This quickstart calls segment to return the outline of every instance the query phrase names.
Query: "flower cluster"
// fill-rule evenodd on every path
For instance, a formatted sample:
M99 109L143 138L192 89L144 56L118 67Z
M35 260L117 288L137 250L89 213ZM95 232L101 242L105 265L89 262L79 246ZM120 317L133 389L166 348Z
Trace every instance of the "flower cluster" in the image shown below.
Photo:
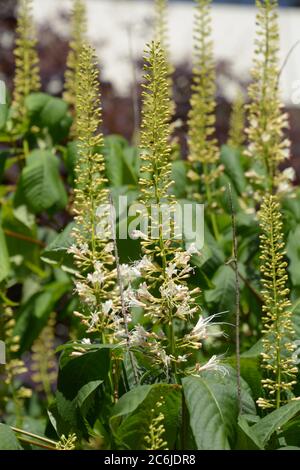
M215 106L216 108L215 95L216 90L215 81L215 68L213 56L213 44L211 38L211 25L210 8L211 0L196 0L194 63L194 80L192 88L191 107L189 114L189 154L188 159L190 163L191 167L188 174L191 180L196 183L201 183L200 194L198 189L193 197L199 197L204 190L207 205L212 206L215 193L215 183L217 179L222 171L222 166L218 164L219 160L219 152L216 139L212 136L215 132Z
M167 445L167 441L163 439L165 433L164 420L165 419L164 415L160 410L157 415L157 411L163 406L163 397L161 397L161 401L156 402L156 409L151 409L151 415L153 416L149 427L149 433L145 436L146 450L168 450Z
M278 408L290 398L292 388L295 383L295 375L297 371L294 361L293 353L295 349L292 339L294 334L291 317L289 294L289 290L286 285L288 277L287 272L287 264L284 258L284 246L282 230L283 225L279 202L277 196L269 195L264 198L259 214L261 231L260 242L260 248L261 272L263 289L262 294L264 302L263 307L263 330L264 336L262 340L263 347L262 358L262 364L267 376L262 382L267 397L258 399L258 404L263 408Z
M119 296L116 284L116 273L114 251L110 218L111 209L109 204L108 191L105 187L106 180L105 173L104 157L99 150L104 139L98 130L101 120L100 98L97 63L93 49L89 46L83 46L79 61L76 86L76 131L78 142L78 158L76 168L76 182L74 208L76 225L73 231L75 244L70 247L69 252L73 254L78 270L76 284L76 290L82 302L83 312L75 312L82 320L89 332L96 331L104 334L114 331L117 312L119 311ZM100 221L97 216L97 209L101 206L105 210ZM98 226L101 221L101 231Z
M173 199L168 190L172 183L170 167L169 124L170 117L169 98L167 82L167 67L164 54L159 43L153 42L149 45L146 58L144 91L143 96L144 102L141 141L141 156L142 162L140 184L143 202L148 208L153 202L158 206L157 217L151 216L147 234L136 230L135 237L140 237L144 257L133 265L134 273L142 278L137 288L133 289L130 282L124 293L127 307L141 307L144 311L144 317L149 320L150 331L138 325L131 331L130 345L142 347L144 352L153 355L155 363L163 365L167 377L171 380L175 380L179 368L185 369L188 358L194 349L200 349L206 334L209 321L200 319L196 327L187 333L190 324L199 314L198 300L200 289L189 286L188 281L193 271L190 263L192 255L198 254L197 248L192 243L186 251L182 247L182 242L174 237L175 222L172 223ZM170 208L171 230L167 237L161 215L161 210L167 203ZM175 333L176 326L182 333ZM199 322L203 322L201 328Z
M36 49L37 39L32 14L32 0L20 0L19 5L17 25L16 34L17 32L16 45L14 52L15 56L15 75L14 82L13 105L13 116L16 121L22 123L26 116L25 98L32 92L40 91L40 78L39 61Z
M28 398L31 396L31 390L23 386L16 385L16 381L24 374L28 371L22 359L17 358L16 355L20 348L20 337L14 334L15 321L11 307L1 302L0 307L0 328L1 338L5 339L6 351L6 363L4 369L4 383L7 388L6 395L6 400L10 397L12 398L16 411L17 419L20 419L25 397Z
M277 6L277 0L256 0L258 11L256 19L257 29L257 36L255 46L255 53L252 74L253 82L249 85L248 93L251 101L248 106L249 118L249 126L247 130L249 144L245 154L255 160L255 167L249 175L254 191L255 198L259 201L265 190L271 193L279 188L288 189L285 175L279 172L279 164L290 157L290 141L284 135L284 131L288 127L287 114L283 112L278 85L280 73L278 52L279 48L279 32Z
M86 8L83 0L74 0L71 21L71 33L70 50L67 59L67 68L65 74L65 83L64 100L73 106L75 106L76 98L76 79L79 62L80 53L86 39L87 27Z
M68 451L75 450L76 446L77 437L76 434L69 434L67 438L65 435L63 435L61 436L60 440L56 445L56 450L63 451Z
M172 76L174 69L172 65L170 60L170 56L168 38L168 27L167 20L168 4L168 0L155 0L154 3L155 15L155 19L154 38L156 42L159 42L165 55L168 71L168 79L170 102L170 113L172 116L175 112L175 103L173 100L173 83Z
M31 379L37 384L37 390L44 392L49 403L52 396L52 385L56 382L57 376L57 363L55 355L55 333L56 315L52 314L49 319L47 325L44 327L39 336L35 341L32 347L32 363L30 368L32 373Z

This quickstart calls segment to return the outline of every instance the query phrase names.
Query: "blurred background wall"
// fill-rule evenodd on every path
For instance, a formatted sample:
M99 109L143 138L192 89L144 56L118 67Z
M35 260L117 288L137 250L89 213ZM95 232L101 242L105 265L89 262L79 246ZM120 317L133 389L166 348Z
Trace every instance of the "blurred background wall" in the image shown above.
M101 65L102 87L105 133L121 133L130 140L133 132L133 97L140 94L142 58L145 43L151 39L153 24L153 4L151 0L86 0L88 8L89 36L97 49ZM255 15L254 0L219 0L213 2L212 14L218 90L217 125L218 140L223 143L227 138L229 115L232 101L239 87L246 91L252 59L255 28ZM39 31L39 52L44 90L59 96L62 91L66 57L68 49L69 27L68 19L72 0L34 0L34 13ZM300 43L300 0L281 0L280 5L281 53L280 60L284 66L281 76L282 97L290 115L293 163L300 178ZM183 123L181 130L181 140L185 148L185 125L189 104L191 77L193 14L193 2L188 0L170 0L170 12L169 16L171 57L176 67L174 76L177 111L176 119L180 119ZM0 0L0 79L4 79L11 90L14 68L13 53L14 33L16 22L16 0Z

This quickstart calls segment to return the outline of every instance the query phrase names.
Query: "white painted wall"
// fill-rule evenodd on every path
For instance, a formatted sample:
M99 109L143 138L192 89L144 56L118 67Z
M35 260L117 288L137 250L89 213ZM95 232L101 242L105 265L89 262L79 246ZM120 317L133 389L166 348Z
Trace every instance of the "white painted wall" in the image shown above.
M132 76L132 72L129 60L129 29L131 36L132 49L135 57L141 57L145 43L151 39L151 20L153 16L152 1L140 0L131 1L115 0L87 0L88 8L89 31L90 37L97 47L102 66L104 78L112 81L121 93L126 93ZM212 10L213 26L213 35L216 59L227 60L231 63L232 70L237 76L247 77L251 66L255 26L255 7L214 5ZM175 64L191 59L192 49L193 10L192 3L175 2L170 5L170 38L172 58ZM290 49L300 38L300 9L292 8L280 9L281 48L281 61L283 62ZM62 34L67 34L65 23L59 19L59 12L68 10L71 4L71 0L34 0L34 12L38 23L50 22L52 26ZM300 44L292 54L281 76L282 93L285 101L289 103L293 100L295 104L300 104L295 102L295 87L300 88ZM226 93L230 99L233 93L233 87L226 83Z

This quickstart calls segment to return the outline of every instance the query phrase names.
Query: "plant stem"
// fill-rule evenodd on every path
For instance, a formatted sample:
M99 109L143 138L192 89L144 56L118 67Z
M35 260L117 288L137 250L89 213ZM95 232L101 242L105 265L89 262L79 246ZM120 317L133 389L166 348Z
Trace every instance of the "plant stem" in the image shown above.
M11 429L15 432L23 435L28 436L48 444L56 446L57 443L54 441L49 439L35 434L28 431L23 430L16 427L11 426Z
M115 225L114 216L114 206L112 196L109 192L109 201L111 208L110 212L111 218L111 227L113 244L114 244L115 261L117 273L117 280L119 288L120 293L122 316L123 316L126 338L126 342L127 350L134 375L136 386L139 383L138 372L135 366L134 359L133 355L130 349L130 338L128 324L128 314L124 296L124 288L123 279L121 273L119 255L117 243L116 229Z
M240 350L240 289L238 267L238 248L236 228L236 216L233 204L232 193L231 185L229 183L228 187L231 215L232 230L233 248L233 258L232 260L235 273L235 283L236 305L236 351L237 373L237 394L238 402L239 414L242 414L241 382L241 373Z
M21 437L18 437L18 440L27 444L36 446L44 449L51 450L57 450L56 447L52 447L45 444L40 443L33 440Z

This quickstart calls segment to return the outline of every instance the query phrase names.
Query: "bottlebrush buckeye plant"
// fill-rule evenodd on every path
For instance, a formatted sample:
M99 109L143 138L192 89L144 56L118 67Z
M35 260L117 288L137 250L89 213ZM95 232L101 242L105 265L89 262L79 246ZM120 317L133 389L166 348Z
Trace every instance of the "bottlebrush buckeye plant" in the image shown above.
M172 143L175 109L171 87L171 50L168 45L168 1L153 1L154 24L153 39L146 47L142 88L140 147L133 147L122 136L106 135L110 124L102 119L98 58L94 48L86 42L86 4L81 0L74 0L71 18L71 36L63 99L41 92L35 28L30 1L20 0L18 11L15 87L12 102L0 106L0 378L0 449L97 450L135 450L154 451L300 448L298 428L299 402L299 214L300 188L286 184L285 177L293 174L278 167L289 153L288 121L280 102L280 82L278 10L275 0L257 1L257 33L253 75L247 97L238 96L233 108L227 145L219 145L216 134L216 73L212 43L211 1L195 1L194 72L189 116L181 131L187 142L187 160L178 143L176 153ZM191 210L187 219L183 211L187 205ZM203 214L200 225L196 216Z

